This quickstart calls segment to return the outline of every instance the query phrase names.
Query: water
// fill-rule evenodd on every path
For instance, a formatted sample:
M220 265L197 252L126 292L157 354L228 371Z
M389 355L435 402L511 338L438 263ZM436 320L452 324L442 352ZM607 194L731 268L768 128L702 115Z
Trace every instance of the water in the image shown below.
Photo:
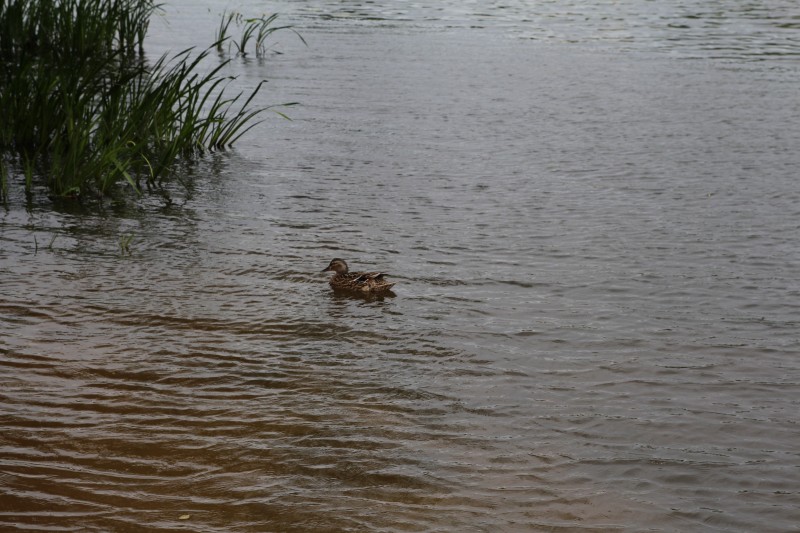
M0 530L109 531L792 531L800 529L798 436L800 249L798 10L790 2L594 2L501 3L285 2L273 6L308 40L308 48L287 32L273 46L284 54L233 62L239 88L269 78L263 104L300 100L289 122L271 117L230 152L187 170L188 190L175 190L173 207L156 199L89 212L25 202L17 196L0 213ZM174 1L152 28L151 54L212 40L219 9ZM368 300L332 295L320 271L336 255L355 268L386 269L398 283L395 298ZM132 234L131 255L121 254L119 239ZM241 10L254 15L262 8L244 3Z

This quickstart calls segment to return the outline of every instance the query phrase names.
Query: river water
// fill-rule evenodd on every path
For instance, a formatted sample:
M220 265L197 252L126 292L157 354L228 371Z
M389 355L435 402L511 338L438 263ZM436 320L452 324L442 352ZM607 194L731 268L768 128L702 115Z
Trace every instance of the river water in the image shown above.
M235 89L269 79L259 103L301 102L284 110L293 120L270 116L229 152L182 170L186 188L175 189L170 207L157 198L83 210L12 196L0 216L0 529L50 531L800 531L800 154L800 10L790 1L589 2L350 2L281 0L268 5L304 36L307 47L290 32L276 34L269 57L234 60ZM151 29L149 54L212 42L222 8L217 2L170 1ZM396 296L370 300L333 295L320 271L337 255L356 269L385 269L397 283ZM248 15L261 15L262 4L248 1L236 6ZM131 237L129 255L119 244Z

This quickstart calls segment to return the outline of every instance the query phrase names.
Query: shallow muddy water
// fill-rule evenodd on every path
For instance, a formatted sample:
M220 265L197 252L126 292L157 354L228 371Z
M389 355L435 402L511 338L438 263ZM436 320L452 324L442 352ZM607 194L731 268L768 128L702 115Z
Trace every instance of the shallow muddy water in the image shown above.
M788 1L746 8L739 2L593 2L504 3L284 2L269 5L302 33L309 47L287 32L278 37L268 58L233 61L239 88L269 78L261 103L302 102L287 110L292 122L271 116L230 152L186 170L187 189L170 208L153 198L134 205L84 212L13 198L0 214L0 530L82 531L795 531L800 529L800 359L800 120L800 12ZM152 25L150 54L211 42L221 9L213 3L172 2ZM333 295L320 271L337 255L356 269L385 269L397 283L395 297L369 300ZM245 14L260 14L261 6L244 3ZM119 245L131 235L130 256Z

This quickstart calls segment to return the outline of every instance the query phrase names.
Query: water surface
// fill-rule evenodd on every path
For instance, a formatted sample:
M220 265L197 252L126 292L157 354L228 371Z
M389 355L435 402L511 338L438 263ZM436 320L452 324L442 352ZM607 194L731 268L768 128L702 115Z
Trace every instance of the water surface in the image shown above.
M800 528L798 437L800 250L798 15L793 3L685 2L504 3L284 2L272 6L305 36L307 48L288 32L279 37L269 58L234 60L237 88L268 78L263 104L300 101L289 122L270 117L231 153L212 156L184 173L189 186L170 207L157 200L81 211L15 197L0 212L0 524L3 530L132 531L791 531ZM220 8L174 1L152 28L151 55L212 41ZM355 267L387 270L397 282L396 297L368 300L333 295L319 272L336 255ZM121 254L119 240L132 234L131 255Z

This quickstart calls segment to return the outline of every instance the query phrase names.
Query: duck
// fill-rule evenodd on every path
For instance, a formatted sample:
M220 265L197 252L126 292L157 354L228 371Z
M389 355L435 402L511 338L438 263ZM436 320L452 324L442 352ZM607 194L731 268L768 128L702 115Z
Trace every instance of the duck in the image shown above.
M350 272L347 263L342 259L338 258L334 258L327 267L321 272L335 272L329 281L330 286L336 291L345 291L358 293L366 295L384 294L391 293L390 289L396 284L388 282L384 279L385 273L379 272Z

